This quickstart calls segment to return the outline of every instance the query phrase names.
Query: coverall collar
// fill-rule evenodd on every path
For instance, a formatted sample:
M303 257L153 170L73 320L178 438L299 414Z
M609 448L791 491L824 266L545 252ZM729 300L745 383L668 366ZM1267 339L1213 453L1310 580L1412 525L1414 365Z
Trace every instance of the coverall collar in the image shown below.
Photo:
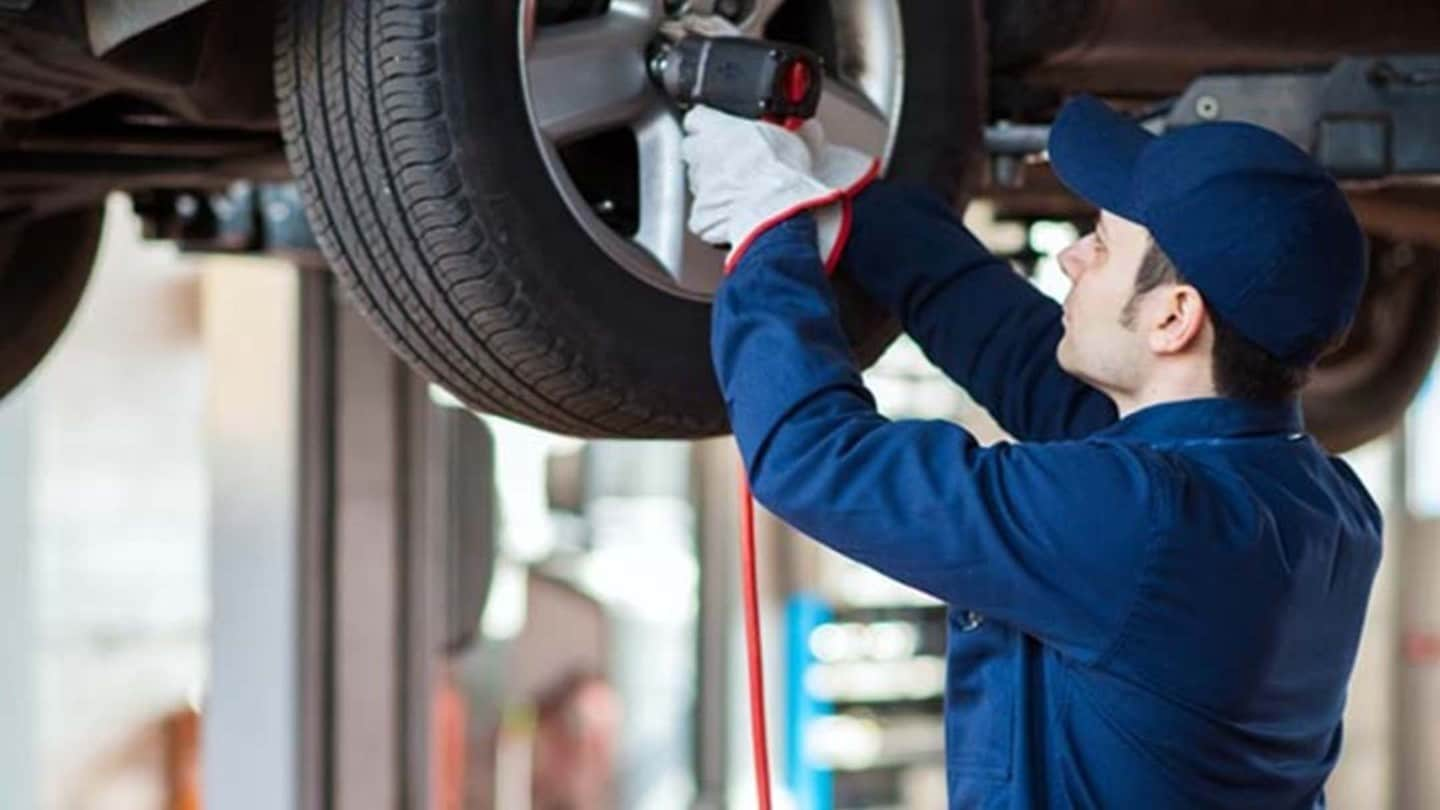
M1298 398L1278 403L1265 403L1226 397L1210 397L1159 403L1142 409L1098 432L1095 436L1130 437L1146 440L1222 438L1269 434L1299 434L1303 432L1303 419Z

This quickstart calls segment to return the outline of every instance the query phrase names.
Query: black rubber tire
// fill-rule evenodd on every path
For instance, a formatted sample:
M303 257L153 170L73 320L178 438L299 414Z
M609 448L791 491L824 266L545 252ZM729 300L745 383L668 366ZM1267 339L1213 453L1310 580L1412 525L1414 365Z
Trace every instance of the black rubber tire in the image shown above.
M104 213L102 205L64 211L0 226L0 399L18 387L47 355L69 323L87 285L99 243Z
M1440 248L1410 244L1398 247L1379 240L1372 243L1372 262L1364 299L1347 343L1320 362L1302 397L1307 428L1331 452L1345 452L1386 433L1399 423L1432 368L1440 341Z
M277 38L276 79L287 150L320 245L354 300L393 348L414 367L471 406L552 430L582 436L687 438L721 434L728 429L708 355L709 305L668 295L615 265L582 231L548 178L524 111L516 37L519 2L448 0L283 0ZM957 197L979 143L984 71L978 3L899 0L907 34L903 113L891 174L925 181ZM861 363L871 363L899 331L891 320L868 305L854 286L842 281L836 286L844 321Z

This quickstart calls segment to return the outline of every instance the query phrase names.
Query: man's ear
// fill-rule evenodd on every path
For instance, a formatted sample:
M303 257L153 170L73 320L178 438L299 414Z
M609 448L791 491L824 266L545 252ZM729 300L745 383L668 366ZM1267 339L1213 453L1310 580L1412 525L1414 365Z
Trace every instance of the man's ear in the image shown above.
M1209 311L1197 288L1187 284L1174 284L1152 291L1158 298L1148 342L1151 350L1157 354L1180 354L1191 347L1201 338Z

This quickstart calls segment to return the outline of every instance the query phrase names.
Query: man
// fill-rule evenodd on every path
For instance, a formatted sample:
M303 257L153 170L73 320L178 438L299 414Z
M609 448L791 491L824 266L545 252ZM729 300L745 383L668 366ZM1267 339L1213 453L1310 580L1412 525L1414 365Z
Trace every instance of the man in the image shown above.
M866 159L822 141L813 127L798 134L700 109L688 114L685 153L696 201L690 225L710 241L735 245L713 309L713 362L757 498L790 524L834 549L948 603L950 619L945 724L951 807L1322 808L1323 787L1340 748L1342 707L1380 549L1381 515L1351 470L1304 434L1296 396L1316 358L1346 332L1366 274L1364 238L1337 185L1302 152L1275 134L1244 124L1215 122L1155 137L1091 97L1067 104L1052 129L1049 156L1062 182L1102 210L1097 228L1059 257L1073 285L1062 310L985 251L935 196L865 180ZM823 268L836 255L841 269L896 315L933 361L980 401L1018 441L985 448L948 421L885 420L856 372Z

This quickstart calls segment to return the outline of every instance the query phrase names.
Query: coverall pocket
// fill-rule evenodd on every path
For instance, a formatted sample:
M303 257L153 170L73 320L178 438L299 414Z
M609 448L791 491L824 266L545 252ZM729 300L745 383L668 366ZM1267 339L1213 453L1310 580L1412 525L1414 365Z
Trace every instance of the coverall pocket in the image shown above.
M950 609L949 614L949 647L945 701L945 724L947 773L952 777L1008 780L1012 769L1013 728L1015 713L1017 656L1014 630L964 609Z

